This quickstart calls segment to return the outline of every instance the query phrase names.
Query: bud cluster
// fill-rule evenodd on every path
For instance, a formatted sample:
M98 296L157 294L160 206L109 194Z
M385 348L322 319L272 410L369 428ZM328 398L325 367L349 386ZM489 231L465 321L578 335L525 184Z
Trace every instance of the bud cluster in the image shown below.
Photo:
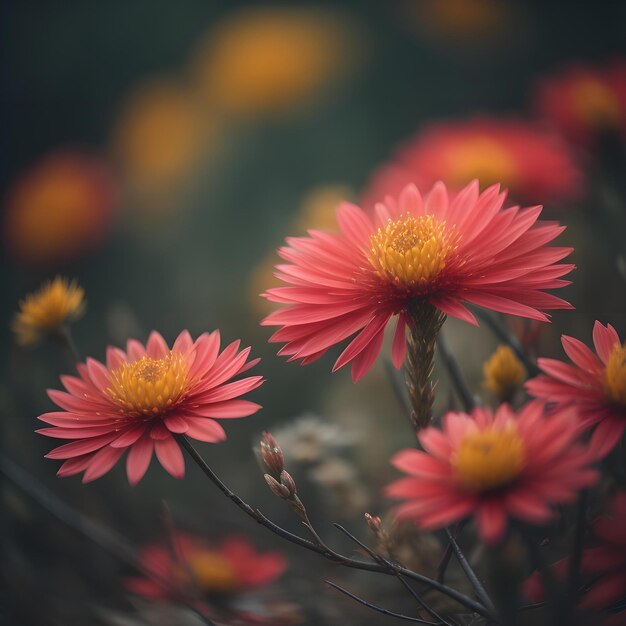
M264 432L260 444L261 457L266 471L264 475L265 480L268 486L274 495L286 500L295 500L297 491L295 482L290 474L284 468L284 457L281 449L274 437L269 432Z

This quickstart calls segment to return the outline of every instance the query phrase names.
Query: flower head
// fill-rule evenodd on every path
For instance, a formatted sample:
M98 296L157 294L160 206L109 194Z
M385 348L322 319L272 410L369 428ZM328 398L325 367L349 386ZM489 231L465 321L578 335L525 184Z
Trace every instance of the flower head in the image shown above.
M572 265L556 263L571 252L570 248L545 246L564 230L558 224L537 222L542 207L502 209L505 197L496 185L479 194L478 182L474 182L457 194L449 194L444 185L438 182L424 200L414 185L406 186L397 200L391 197L376 205L376 213L372 217L355 205L344 203L337 208L338 234L310 229L308 237L289 238L278 254L288 263L277 266L277 276L290 286L270 289L263 295L269 300L285 305L265 318L261 324L281 327L270 340L287 343L279 353L308 363L320 357L332 346L358 333L335 363L335 370L352 361L352 379L357 380L371 368L382 346L384 329L391 318L398 317L391 355L397 368L403 362L406 350L405 331L415 307L433 306L441 312L477 324L475 318L462 302L467 302L502 312L544 321L548 319L542 310L572 307L569 303L543 291L569 284L559 278L573 269Z
M542 358L537 361L544 374L527 382L526 387L533 396L564 406L575 406L583 428L595 428L590 440L590 447L598 458L604 457L617 445L626 429L626 348L621 342L616 330L610 325L604 326L596 320L593 330L593 338L596 354L582 342L572 337L562 336L562 345L573 365L552 359Z
M57 151L45 157L18 179L9 192L6 202L3 223L3 234L4 244L11 258L26 265L46 267L75 259L88 252L104 239L111 225L117 193L112 177L107 166L92 156L72 151Z
M170 597L178 591L182 597L191 589L202 595L212 597L236 594L270 583L281 575L286 567L285 557L279 552L258 553L249 540L242 536L233 536L225 538L215 546L200 538L176 531L171 539L172 546L157 544L147 546L140 551L139 559L145 570L153 573L168 584L167 588L152 579L143 577L127 578L125 582L127 588L133 593L152 598Z
M594 143L600 134L607 132L617 133L626 136L626 61L620 59L599 68L583 65L567 67L559 74L544 79L538 87L536 97L536 106L540 115L571 140L588 145Z
M580 191L581 173L568 146L557 136L529 122L513 119L484 117L455 122L432 124L399 149L391 160L374 173L366 194L366 204L372 205L389 195L397 195L408 183L415 182L420 188L429 188L440 179L450 188L458 191L474 179L480 180L483 186L499 183L508 188L512 196L518 201L556 203L576 198Z
M506 345L501 345L483 365L483 384L484 388L493 393L501 402L510 401L517 390L525 380L526 376L526 372L524 366L519 360L512 349Z
M238 397L262 385L263 380L260 375L227 382L257 364L258 360L247 361L251 348L239 350L240 341L231 342L220 354L220 336L218 331L203 334L194 342L187 331L182 331L170 349L160 333L152 332L145 347L136 340L129 340L126 352L114 347L108 347L106 365L92 359L77 366L79 377L65 376L60 378L67 391L48 390L49 396L62 410L41 415L39 419L53 426L36 431L49 437L74 440L51 451L46 458L65 460L57 475L64 477L84 472L83 483L95 480L110 470L125 452L129 451L126 464L128 480L133 486L143 477L149 465L153 451L164 468L174 477L182 478L184 474L184 459L175 435L184 433L187 437L214 443L224 440L227 434L215 419L236 418L251 415L259 409L260 405Z
M387 489L387 496L408 500L397 508L399 518L414 519L423 529L434 529L473 515L480 535L488 543L498 542L505 534L508 517L535 524L544 524L551 519L553 505L570 502L575 499L578 490L595 483L598 474L589 467L590 460L586 450L576 442L577 433L572 415L566 412L547 416L541 403L534 402L527 405L516 415L508 405L501 405L495 413L485 409L475 409L472 415L449 413L444 417L442 430L431 427L419 432L419 439L425 451L403 450L392 459L392 465L410 476L391 484Z
M20 311L15 314L12 326L17 342L22 345L32 345L38 342L43 335L58 333L62 326L81 317L85 309L84 296L84 291L76 282L57 276L54 280L47 282L37 291L27 296L20 304Z

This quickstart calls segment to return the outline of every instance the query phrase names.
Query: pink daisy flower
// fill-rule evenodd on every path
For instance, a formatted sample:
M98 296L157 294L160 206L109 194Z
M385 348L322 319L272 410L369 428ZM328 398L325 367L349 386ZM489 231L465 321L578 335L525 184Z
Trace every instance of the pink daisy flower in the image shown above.
M181 532L175 532L171 540L172 545L156 544L147 546L139 552L139 561L143 567L169 583L169 590L154 580L144 577L127 578L125 582L128 591L150 598L167 598L172 596L172 590L179 590L182 597L191 588L207 596L223 596L242 592L271 583L285 571L287 564L283 553L271 551L259 553L248 539L242 536L229 536L214 545L200 538Z
M460 189L476 178L483 186L498 183L509 189L510 195L518 201L535 202L540 199L547 203L554 204L573 199L580 195L582 176L569 147L560 137L533 123L513 118L476 117L467 120L433 123L398 149L390 161L375 171L365 195L365 204L370 207L388 195L396 195L408 184L413 182L421 188L429 188L440 179L451 189Z
M410 476L388 485L386 492L388 496L408 500L395 510L400 518L412 519L425 529L436 529L473 515L481 538L489 544L497 543L505 534L508 517L534 524L544 524L552 518L552 505L574 501L577 491L596 482L598 473L589 467L590 460L587 450L576 443L577 433L571 413L546 414L541 403L533 402L528 404L516 415L509 405L501 405L494 414L488 409L475 409L472 414L449 413L444 417L442 430L432 427L419 431L419 440L425 451L403 450L390 460L395 467Z
M134 339L128 340L126 352L114 347L107 348L107 366L91 358L77 366L79 376L62 376L61 380L67 391L48 390L49 397L63 410L42 414L39 419L53 426L36 431L47 436L72 441L54 449L45 457L65 460L58 472L60 478L84 472L83 483L95 480L110 470L125 452L129 452L125 463L130 484L135 485L145 474L154 451L161 465L175 478L183 478L185 468L182 452L174 435L181 434L203 441L216 443L227 439L224 430L215 419L238 418L253 414L260 408L258 404L238 398L264 383L260 375L228 382L257 363L259 359L248 361L250 348L239 351L240 341L233 342L220 353L220 331L203 334L194 342L188 331L182 331L170 349L159 332L152 332L145 347Z
M264 295L268 300L285 305L265 318L261 324L282 327L271 336L270 341L287 343L279 352L305 364L320 357L332 346L356 334L337 360L333 371L352 361L352 379L358 380L370 369L381 349L385 327L392 319L396 320L391 359L398 368L402 363L406 353L405 331L415 309L429 307L477 325L476 319L463 303L467 302L505 313L546 321L545 309L573 308L569 303L543 291L570 284L559 278L573 269L573 265L556 263L571 253L571 248L546 246L565 229L554 222L537 222L542 207L503 207L506 194L494 186L481 193L475 181L458 193L450 194L442 183L437 183L424 200L415 185L406 186L397 199L389 197L377 206L373 217L352 203L342 203L337 210L339 234L310 229L308 237L287 238L287 244L277 252L287 263L277 266L277 276L290 286L269 289Z
M583 428L595 427L590 440L590 447L597 459L603 458L617 445L626 429L626 346L622 345L616 330L610 325L604 326L596 320L593 330L593 340L596 353L579 340L568 336L562 336L562 346L574 365L547 358L538 359L538 364L545 374L526 382L527 391L536 397L565 406L575 405Z

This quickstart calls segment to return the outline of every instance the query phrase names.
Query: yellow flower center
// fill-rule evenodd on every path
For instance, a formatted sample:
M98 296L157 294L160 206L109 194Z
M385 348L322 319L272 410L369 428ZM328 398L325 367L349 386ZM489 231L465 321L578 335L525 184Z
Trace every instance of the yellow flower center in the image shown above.
M523 444L513 424L501 428L490 427L484 430L475 430L468 433L462 441L453 461L457 476L464 487L470 490L482 492L491 490L512 482L521 472L524 462L524 453Z
M574 86L573 97L573 105L576 112L583 121L593 125L597 124L604 125L614 125L618 123L621 115L621 108L617 99L611 89L598 80L588 79L580 81Z
M484 387L490 391L502 401L509 399L519 387L525 379L526 374L524 366L518 359L512 349L508 346L503 345L498 348L487 362L483 364Z
M208 552L202 552L194 555L187 560L187 564L189 572L200 589L207 592L226 592L231 591L238 586L238 582L236 573L231 565L223 558L216 554ZM183 574L183 579L187 578Z
M447 179L453 186L462 187L477 178L480 182L482 188L497 183L501 183L508 187L514 187L518 180L519 174L516 162L510 151L502 143L487 137L476 137L465 141L454 147L450 152L447 159Z
M181 355L170 352L167 356L161 359L154 359L146 355L131 363L125 363L110 373L110 386L106 391L114 402L120 406L120 411L130 416L154 416L162 414L181 400L188 385L188 374L186 362Z
M451 234L447 229L445 221L438 221L432 215L418 216L407 214L396 220L389 220L386 226L371 236L370 262L380 277L389 280L402 287L422 287L439 275L445 267L449 253L453 246Z
M606 389L609 396L615 403L626 407L626 345L620 346L618 343L613 349L610 355L606 368Z

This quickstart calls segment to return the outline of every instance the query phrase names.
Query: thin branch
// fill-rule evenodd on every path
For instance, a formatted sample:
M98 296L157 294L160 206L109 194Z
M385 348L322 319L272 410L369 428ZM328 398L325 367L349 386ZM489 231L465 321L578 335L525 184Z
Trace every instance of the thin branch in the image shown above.
M564 623L568 623L576 600L579 583L584 537L586 526L586 515L588 495L587 491L583 490L580 494L577 505L576 512L576 520L574 534L574 542L571 559L569 563L569 567L565 600L562 605Z
M173 586L170 581L160 576L155 572L143 566L139 560L137 552L125 539L103 525L88 518L65 503L13 461L1 454L0 459L0 471L20 489L56 518L94 543L106 552L158 584L171 593L180 596L180 590ZM186 599L181 599L181 603L190 608L207 626L216 626L210 620Z
M475 406L475 399L464 377L457 361L449 347L445 338L443 329L439 334L437 340L437 345L441 357L448 374L465 412L471 412Z
M58 330L56 335L64 346L68 354L70 360L73 367L81 361L80 354L75 343L70 329L68 325L62 325Z
M334 523L333 525L347 536L365 551L369 554L371 558L377 562L382 564L392 570L399 580L421 607L425 610L435 619L446 626L453 626L424 601L420 596L408 583L397 570L397 565L377 553L362 542L340 524Z
M505 327L497 317L485 309L472 307L473 311L486 325L493 333L499 339L510 347L515 353L518 358L523 364L529 377L533 377L539 375L540 371L536 364L527 356L516 336L507 328Z
M206 476L217 486L220 491L245 513L257 522L284 539L311 551L319 554L332 561L347 567L390 575L395 575L385 567L376 563L370 563L350 558L291 533L277 525L264 515L258 509L254 509L228 488L206 463L187 438L183 435L176 435L177 439ZM397 571L406 577L417 581L455 600L470 610L483 616L492 619L493 617L488 609L480 603L454 589L411 570L398 566Z
M448 528L444 528L454 553L468 579L472 585L477 595L481 601L491 612L495 614L496 610L494 605L479 579L469 563L453 535Z
M453 551L451 542L448 542L445 552L439 564L437 571L437 580L442 583L444 582L445 574L451 558ZM454 537L456 538L465 526L465 519L456 524L454 531Z
M376 611L385 615L416 623L418 623L430 626L438 626L437 623L428 621L423 619L409 616L391 611L382 607L373 604L354 594L342 587L326 579L325 583L341 593L347 596L372 610Z

